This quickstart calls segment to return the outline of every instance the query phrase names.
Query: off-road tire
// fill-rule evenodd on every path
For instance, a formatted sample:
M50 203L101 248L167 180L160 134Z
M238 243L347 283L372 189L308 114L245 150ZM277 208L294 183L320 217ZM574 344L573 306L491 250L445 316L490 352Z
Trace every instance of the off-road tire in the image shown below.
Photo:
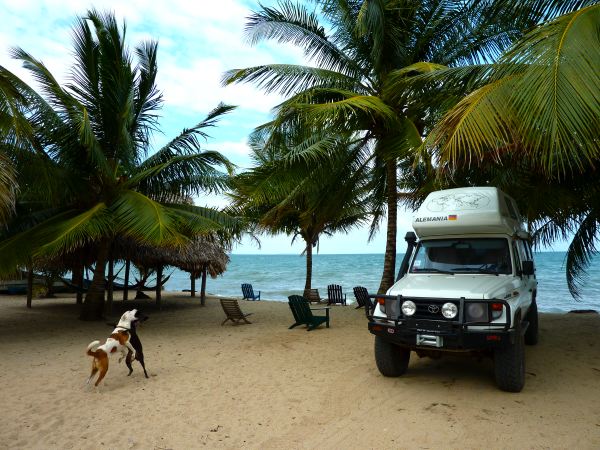
M406 371L409 363L410 355L410 350L398 346L385 340L379 336L375 336L375 340L374 349L376 364L381 374L387 377L397 377L403 375Z
M524 337L522 333L521 321L519 316L515 330L515 342L504 347L494 350L494 367L496 383L501 390L509 392L519 392L523 389L525 381L525 358Z
M536 345L538 342L538 315L537 304L534 298L525 319L530 323L526 331L524 337L524 341L526 345Z

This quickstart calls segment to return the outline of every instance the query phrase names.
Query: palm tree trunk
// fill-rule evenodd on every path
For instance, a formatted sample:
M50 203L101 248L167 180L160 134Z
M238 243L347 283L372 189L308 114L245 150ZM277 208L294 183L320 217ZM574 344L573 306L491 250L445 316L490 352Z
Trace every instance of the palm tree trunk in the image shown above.
M311 288L312 280L312 265L313 259L312 248L313 250L312 242L309 242L309 240L306 240L306 278L304 292L304 297L308 299L308 293Z
M77 286L76 299L76 304L82 304L83 300L83 288L84 272L84 268L83 264L77 264L73 267L72 274L72 281L75 286Z
M102 240L99 244L92 282L86 294L80 318L87 321L102 320L104 307L105 293L105 271L110 249L110 242L107 240Z
M196 281L195 272L190 272L190 279L191 285L190 289L191 293L191 297L195 297L196 287Z
M387 229L386 247L384 259L384 267L380 285L378 290L378 294L385 294L394 282L396 255L397 217L397 170L396 159L386 162L387 200L387 208L388 212Z
M33 266L30 264L27 268L28 272L27 277L27 308L32 308L33 286L34 275L33 270Z
M123 301L127 301L128 299L128 291L130 272L131 261L128 258L126 261L125 269L124 282Z
M201 306L205 306L206 288L207 269L207 265L203 266L202 274L201 287Z

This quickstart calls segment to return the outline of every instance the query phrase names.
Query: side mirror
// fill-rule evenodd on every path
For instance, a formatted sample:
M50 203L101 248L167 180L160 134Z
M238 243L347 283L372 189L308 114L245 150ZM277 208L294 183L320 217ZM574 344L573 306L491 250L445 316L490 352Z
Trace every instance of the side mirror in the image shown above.
M534 265L533 261L522 261L522 274L525 275L529 276L534 275Z

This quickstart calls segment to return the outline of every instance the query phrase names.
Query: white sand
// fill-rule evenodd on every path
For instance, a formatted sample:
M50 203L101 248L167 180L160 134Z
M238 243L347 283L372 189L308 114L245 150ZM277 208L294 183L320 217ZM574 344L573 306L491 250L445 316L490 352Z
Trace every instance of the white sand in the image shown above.
M27 311L23 297L0 297L0 415L0 448L55 449L180 449L211 448L293 449L502 448L513 449L600 448L600 316L591 314L541 315L540 344L527 348L527 381L522 394L499 392L494 383L491 361L454 356L437 360L412 358L408 373L399 379L383 378L376 368L373 357L373 336L368 333L363 311L349 306L332 308L332 327L308 332L299 327L288 331L293 318L286 303L240 301L243 311L252 312L251 325L220 325L224 315L217 300L209 299L203 309L198 300L179 296L165 296L163 311L156 311L151 302L116 303L115 314L140 306L151 318L139 329L150 379L145 379L137 361L132 376L127 378L127 368L113 359L106 378L98 389L84 386L92 362L84 350L93 339L104 341L112 329L103 323L77 321L78 309L72 298L34 301L34 308Z

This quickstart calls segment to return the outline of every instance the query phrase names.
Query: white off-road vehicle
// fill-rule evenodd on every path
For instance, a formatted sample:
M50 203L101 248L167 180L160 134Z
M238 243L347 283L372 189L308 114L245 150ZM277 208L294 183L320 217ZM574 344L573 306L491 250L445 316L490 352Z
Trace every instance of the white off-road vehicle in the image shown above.
M393 377L403 375L407 369L411 350L422 356L438 357L447 352L467 352L491 355L494 360L496 384L504 391L520 392L524 386L525 370L524 344L536 344L538 337L538 316L536 302L537 285L529 234L524 230L514 200L495 187L475 187L444 190L430 193L412 221L415 233L409 232L406 236L408 247L395 283L385 295L373 296L375 300L367 310L370 332L375 335L375 358L378 369L383 375Z

